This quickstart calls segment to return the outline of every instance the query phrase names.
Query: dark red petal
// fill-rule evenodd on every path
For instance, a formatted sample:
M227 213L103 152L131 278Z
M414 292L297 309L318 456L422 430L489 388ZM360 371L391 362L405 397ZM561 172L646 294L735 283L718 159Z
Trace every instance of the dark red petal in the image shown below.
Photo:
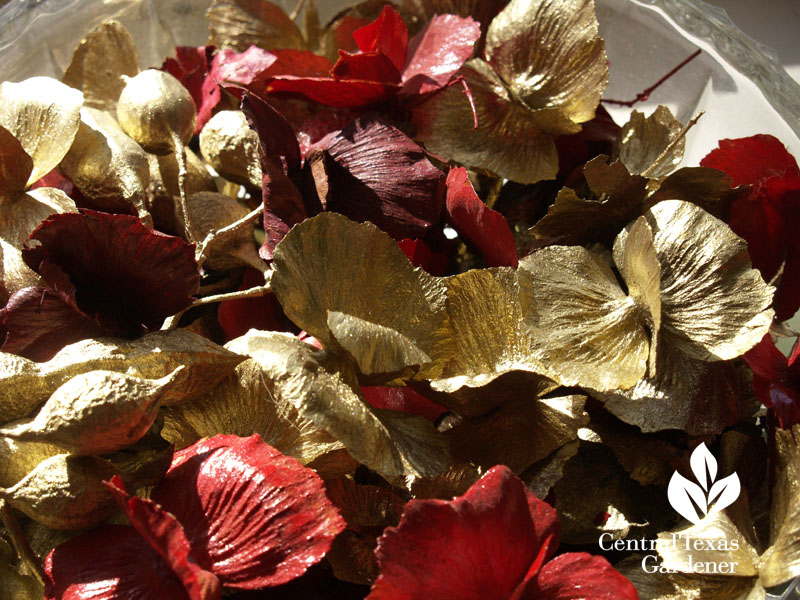
M235 83L247 87L257 93L263 90L265 85L274 78L288 75L296 77L328 77L333 65L328 59L306 50L283 49L269 51L252 46L242 53L236 53L228 49L218 54L220 66L217 71L217 77L220 81Z
M341 213L356 221L370 221L397 239L422 236L429 227L440 220L444 196L444 174L429 161L420 147L400 130L376 118L362 117L328 140L326 149L321 153L322 164L312 167L317 184L323 202L327 201L325 209Z
M723 171L731 176L735 185L747 185L758 184L764 179L773 176L781 176L788 170L798 171L798 166L795 160L788 152L783 144L776 138L770 135L759 134L747 138L729 139L724 139L719 142L719 147L711 152L700 162L701 166L713 168Z
M744 354L744 359L755 375L768 381L780 381L785 380L788 376L788 364L787 359L777 348L772 340L770 335L766 334L759 343L750 350Z
M796 234L800 226L800 172L788 170L782 177L772 177L765 180L760 188L760 192L779 216L782 231L780 253L778 259L784 261L783 272L779 281L773 304L778 319L782 321L790 319L800 307L800 240Z
M325 77L311 78L284 76L270 81L265 88L265 93L284 92L291 92L301 94L310 100L328 106L342 108L354 108L370 106L382 103L394 97L399 89L397 84L386 82L371 81L339 80Z
M465 168L461 167L449 171L446 182L447 186L446 207L448 219L457 231L470 242L479 248L488 266L517 266L518 262L515 240L505 217L500 213L489 208L480 200L470 182Z
M545 561L555 549L560 529L554 509L536 498L507 467L498 466L491 469L463 495L451 501L435 500L412 500L406 505L400 525L386 529L378 542L377 556L382 571L369 596L370 600L425 598L446 598L450 600L483 600L498 598L509 598L528 573L536 560Z
M472 54L475 43L480 36L480 24L470 18L463 18L453 15L446 14L435 16L411 41L409 47L409 58L402 75L403 86L400 94L422 94L434 91L447 83L455 73Z
M784 250L784 224L781 215L773 202L764 194L762 189L758 189L734 201L731 205L728 218L728 224L735 233L746 240L748 244L748 250L753 266L761 272L763 278L768 281L776 274L783 260Z
M406 62L408 39L408 30L401 17L391 6L387 4L377 19L371 23L354 31L353 38L356 42L360 51L364 53L380 53L386 56L394 65L398 72L402 72Z
M190 600L189 596L180 581L165 562L132 527L120 525L110 525L81 535L57 546L47 557L45 563L45 600L151 600L155 598L166 600Z
M177 453L166 477L153 491L153 500L175 515L184 526L194 552L203 554L210 569L226 587L253 589L278 585L299 577L312 565L320 561L328 551L333 539L346 525L337 510L326 497L322 480L313 471L267 445L257 434L249 438L221 435L199 442Z
M49 217L29 237L41 243L37 247L23 249L23 257L29 266L46 277L41 265L51 263L65 273L75 287L77 307L88 316L99 322L107 333L115 335L137 335L159 327L165 318L189 306L198 288L200 279L192 246L180 239L146 229L136 217L109 214L86 210L81 214L60 214Z
M411 389L407 387L365 386L360 389L367 402L375 408L393 410L420 415L431 421L435 421L446 409Z
M352 54L345 51L339 51L340 56L331 73L335 79L340 80L372 81L389 84L398 84L401 79L400 72L388 57L378 52Z
M245 93L241 107L251 128L255 131L259 138L259 151L262 170L266 169L266 162L270 160L274 165L282 167L284 174L290 175L300 170L301 160L300 151L296 136L288 120L278 111L266 101L251 93Z
M200 46L198 47L176 47L176 58L167 58L162 66L163 70L175 76L191 94L197 109L197 120L195 134L199 133L205 123L211 118L214 109L221 100L221 91L218 83L214 80L218 77L214 70L218 70L219 63L218 59L216 65L212 66L214 46Z
M220 583L215 575L199 566L195 557L203 554L193 552L184 530L175 517L153 501L129 495L124 489L120 476L114 476L107 486L139 535L157 552L183 584L191 600L219 600L221 593Z
M415 267L420 267L432 275L443 276L446 274L448 263L448 258L446 254L439 252L433 252L425 241L421 239L414 239L406 238L398 242L399 246L403 251Z
M537 576L527 585L523 594L518 597L527 600L638 600L638 595L633 585L622 575L611 566L605 558L583 553L567 553L557 557L542 567Z
M38 288L25 288L16 292L0 312L0 326L5 332L5 338L0 351L16 354L37 361L47 361L66 345L85 339L102 335L104 331L97 323L77 310L63 298L50 289Z
M245 334L252 328L265 331L296 331L292 324L284 314L274 294L259 297L230 300L220 303L218 309L217 318L227 341ZM247 268L239 289L244 290L265 284L263 274L254 269Z

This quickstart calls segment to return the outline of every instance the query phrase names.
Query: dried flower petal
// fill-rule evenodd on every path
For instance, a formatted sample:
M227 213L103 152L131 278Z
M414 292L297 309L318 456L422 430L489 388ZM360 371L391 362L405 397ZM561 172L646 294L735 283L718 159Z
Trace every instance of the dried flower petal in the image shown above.
M0 436L0 487L11 487L17 483L33 470L38 464L47 459L63 453L63 450L55 446L33 442L24 442Z
M162 66L162 70L168 72L181 82L189 91L197 109L197 119L195 134L199 133L212 116L214 110L221 100L222 94L218 80L222 79L219 75L220 56L211 57L215 50L213 46L190 47L180 46L175 48L176 56L167 58Z
M301 32L293 22L280 7L266 0L215 0L207 12L210 34L209 43L221 49L229 48L241 53L252 45L258 46L266 50L277 48L303 49L304 43Z
M680 134L683 126L672 114L666 106L659 105L649 117L636 110L632 111L629 122L618 133L614 159L619 158L631 174L641 175L647 172L648 176L657 179L668 175L675 170L682 160L685 143L683 139L672 148L667 156L661 156Z

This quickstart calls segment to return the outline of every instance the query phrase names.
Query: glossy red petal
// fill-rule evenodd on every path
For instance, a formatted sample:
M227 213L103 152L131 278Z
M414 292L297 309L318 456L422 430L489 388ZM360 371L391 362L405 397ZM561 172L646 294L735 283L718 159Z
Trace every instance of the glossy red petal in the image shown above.
M356 108L376 105L384 102L395 96L399 88L395 83L372 81L345 80L320 77L316 78L286 77L276 78L269 82L265 89L265 93L284 92L289 92L301 94L310 100L328 106L342 108Z
M422 416L433 422L446 411L446 409L411 389L407 387L363 386L361 392L367 402L375 408L399 411Z
M400 16L391 6L387 4L377 19L371 23L354 31L352 36L362 53L380 53L386 56L396 68L398 73L402 71L406 63L408 40L408 32L407 27Z
M77 307L104 328L108 334L134 336L158 328L165 318L189 306L199 286L200 279L192 246L177 238L146 229L136 217L109 214L86 210L81 214L61 214L50 216L29 237L39 242L38 246L23 250L23 258L29 266L47 279L43 266L52 263L67 275L75 287Z
M536 562L544 562L555 549L560 530L554 509L536 498L507 467L498 466L491 469L463 495L451 501L435 500L412 500L407 504L399 525L386 529L378 542L377 555L381 571L368 598L372 600L409 600L421 598L446 598L450 600L485 600L491 598L509 598L524 579Z
M198 47L176 47L176 56L167 58L161 68L177 78L191 94L197 109L197 120L195 134L199 133L205 123L211 118L214 109L219 103L221 99L221 92L217 79L218 59L216 65L212 66L214 62L214 46L200 46Z
M415 267L420 267L432 275L443 276L447 273L448 259L447 254L432 251L426 242L421 239L414 239L406 238L398 242L399 246L403 251Z
M218 65L215 72L218 79L221 83L234 83L248 88L252 85L278 61L277 56L273 53L256 46L252 46L245 51L238 53L230 49L221 50L215 57Z
M185 588L160 555L131 527L120 525L110 525L81 535L57 546L47 557L45 563L45 600L150 600L157 598L164 600L191 600Z
M274 294L269 294L260 297L229 300L219 304L217 318L227 341L243 335L252 328L265 331L297 331L284 314ZM264 284L263 274L254 269L246 268L239 290L244 290L259 286Z
M605 558L583 553L568 553L559 556L543 566L536 576L526 587L524 592L518 597L524 600L638 600L638 595L633 585L622 575L611 566Z
M326 210L338 212L358 221L370 221L397 239L422 236L429 227L440 221L444 197L444 174L429 161L420 147L400 130L376 118L362 117L328 140L320 159L323 163L312 168L322 201L326 203Z
M102 335L104 331L97 323L80 312L62 297L51 290L38 288L25 288L16 292L0 312L0 328L6 332L0 351L16 354L37 361L47 361L66 345L85 339Z
M480 24L470 18L463 18L453 15L437 15L411 40L408 51L409 57L402 74L403 85L400 94L422 94L434 91L446 84L467 59L471 58L475 42L480 38Z
M221 586L216 576L199 565L196 557L204 557L202 553L194 552L183 528L174 516L153 501L126 494L120 476L115 476L107 486L138 534L159 554L182 583L191 600L218 600L221 596Z
M177 453L166 477L153 491L152 498L175 516L183 524L195 554L204 554L204 562L226 587L250 589L275 586L299 577L312 565L320 561L328 551L333 539L346 525L325 494L323 482L314 472L268 445L257 435L247 438L221 435L199 442Z
M777 348L772 340L770 335L766 334L763 339L743 356L748 365L753 371L754 375L769 381L776 381L785 379L788 375L788 365L787 358Z
M449 171L446 182L447 187L446 206L448 219L457 231L480 250L488 266L517 266L518 262L515 240L505 217L500 213L489 208L477 195L469 179L465 168L461 167Z
M340 56L331 73L335 79L340 80L371 81L389 84L398 84L401 79L400 72L387 56L379 52L361 53L352 54L344 51L339 51Z
M273 78L290 75L297 77L328 77L333 65L328 59L306 50L280 49L269 51L253 46L240 54L227 49L219 54L219 63L218 76L221 81L236 83L246 87L257 93L263 90L264 86Z
M729 139L724 139L719 142L718 148L712 151L700 162L701 166L713 168L723 171L731 176L735 185L750 185L760 183L763 179L773 176L781 176L788 170L798 171L798 166L795 160L788 152L783 144L776 137L769 135L759 134L747 138Z

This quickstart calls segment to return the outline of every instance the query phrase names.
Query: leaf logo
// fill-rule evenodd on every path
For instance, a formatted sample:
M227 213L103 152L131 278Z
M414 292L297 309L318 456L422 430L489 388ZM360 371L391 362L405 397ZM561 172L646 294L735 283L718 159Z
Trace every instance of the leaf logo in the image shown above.
M698 483L694 483L681 475L676 471L669 482L668 491L668 499L673 508L682 516L695 525L710 512L720 511L735 502L741 491L740 481L736 472L716 482L717 468L717 461L707 448L705 443L701 443L693 452L690 458L690 465L695 478Z

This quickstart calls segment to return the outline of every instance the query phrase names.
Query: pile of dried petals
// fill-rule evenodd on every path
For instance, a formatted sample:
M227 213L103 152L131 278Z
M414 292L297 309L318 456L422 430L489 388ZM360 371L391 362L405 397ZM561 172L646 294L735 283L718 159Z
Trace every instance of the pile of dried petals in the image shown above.
M113 20L88 31L60 82L41 76L0 88L0 598L61 600L269 598L474 599L754 599L800 574L800 349L786 359L772 341L800 306L800 168L778 139L764 135L722 142L696 167L679 168L689 130L661 105L650 117L636 111L620 128L600 106L609 69L591 0L407 0L399 6L366 0L320 26L313 1L306 2L302 27L268 0L214 0L208 11L209 45L179 48L160 68L142 70L130 32ZM731 569L714 573L691 567L700 542Z

